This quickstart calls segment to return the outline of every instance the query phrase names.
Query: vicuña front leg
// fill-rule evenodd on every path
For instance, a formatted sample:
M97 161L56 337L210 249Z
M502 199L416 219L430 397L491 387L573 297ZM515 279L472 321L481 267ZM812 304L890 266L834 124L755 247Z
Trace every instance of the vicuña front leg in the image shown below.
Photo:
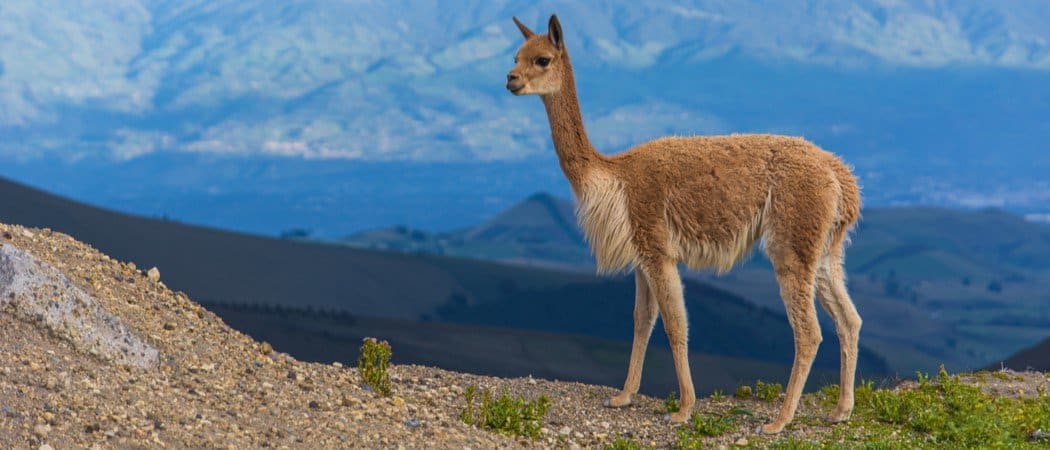
M764 434L777 434L794 418L800 397L822 338L815 310L813 276L803 271L778 272L777 277L781 287L781 294L786 307L788 318L794 334L795 350L794 362L785 394L785 399L778 416L773 422L761 426L759 431Z
M637 393L639 389L644 360L651 334L657 315L657 304L651 297L645 276L639 270L635 272L636 294L634 313L634 336L627 377L622 392L606 401L604 406L611 407L623 407L632 403L632 395Z
M688 358L688 325L681 281L676 265L669 261L645 269L651 294L658 304L666 333L669 340L679 385L681 402L679 411L670 414L670 421L677 423L686 422L690 417L695 401L695 395Z

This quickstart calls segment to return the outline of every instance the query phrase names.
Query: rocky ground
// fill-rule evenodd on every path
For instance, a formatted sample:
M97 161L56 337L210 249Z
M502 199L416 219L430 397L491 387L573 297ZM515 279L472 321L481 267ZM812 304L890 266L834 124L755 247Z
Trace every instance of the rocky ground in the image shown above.
M628 437L645 446L667 448L675 442L675 427L663 421L663 401L642 396L628 409L602 409L600 401L614 393L612 388L555 381L485 377L416 366L392 366L393 398L380 398L363 387L355 369L341 365L300 362L225 326L221 319L163 284L163 271L144 270L115 260L68 236L47 230L0 224L0 245L10 245L53 267L70 281L69 286L55 286L55 298L77 288L92 297L99 308L126 327L128 342L139 340L157 351L157 358L133 363L86 345L75 330L46 324L44 314L25 310L30 303L8 298L0 314L0 448L379 448L432 448L603 447L617 437ZM548 396L552 405L540 438L533 440L504 436L465 425L457 418L465 405L464 390L469 386L531 397ZM702 398L697 409L714 413L743 412L733 431L709 439L708 446L762 446L775 438L755 436L750 431L773 415L775 401ZM807 439L832 430L819 419L827 412L816 395L805 397L798 419L785 433ZM1007 395L1030 395L1048 383L1044 374L991 377L989 385ZM43 309L62 306L44 302Z

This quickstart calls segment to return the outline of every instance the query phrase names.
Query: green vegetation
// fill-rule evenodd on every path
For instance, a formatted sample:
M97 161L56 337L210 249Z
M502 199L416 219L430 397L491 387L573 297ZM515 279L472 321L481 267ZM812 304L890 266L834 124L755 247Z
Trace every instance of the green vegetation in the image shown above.
M755 396L758 398L768 402L772 402L778 399L783 389L782 385L779 383L768 383L758 380L755 387Z
M874 389L871 382L862 383L856 390L856 407L848 426L836 429L822 439L822 446L877 448L1034 448L1049 445L1045 439L1040 442L1033 440L1037 430L1050 430L1050 397L1024 398L995 397L983 392L980 387L965 383L957 376L951 376L942 368L935 380L924 374L919 374L917 387L907 389ZM832 406L837 399L839 386L828 386L821 390L820 397L826 407ZM803 443L780 440L774 442L774 448L817 448Z
M663 403L665 413L671 413L679 411L680 405L678 400L674 392L670 392Z
M738 399L749 399L753 396L752 387L745 385L737 387L734 396Z
M482 392L482 401L480 407L476 403L477 387L471 386L465 391L466 406L460 415L460 420L469 425L474 425L504 434L534 438L539 437L543 417L547 414L550 404L549 398L542 396L535 400L527 401L523 396L511 397L504 391L494 399L488 390Z
M690 422L680 428L676 431L677 443L677 447L685 449L699 449L704 448L703 442L705 437L710 437L719 436L731 430L735 427L735 423L731 418L723 416L703 414L699 412L694 412Z
M768 448L776 450L819 450L829 446L823 446L813 442L792 437L788 437L775 441L768 446ZM864 448L869 448L868 446L864 446ZM875 449L879 447L871 447Z
M725 393L721 390L714 390L711 395L710 398L711 396L712 401L719 402L720 402L726 399Z
M644 447L639 443L633 439L620 436L618 436L610 443L603 445L603 450L640 450Z
M374 338L365 338L361 347L357 366L359 374L364 382L376 393L381 396L390 396L392 392L388 369L392 352L390 345L385 341L379 341Z

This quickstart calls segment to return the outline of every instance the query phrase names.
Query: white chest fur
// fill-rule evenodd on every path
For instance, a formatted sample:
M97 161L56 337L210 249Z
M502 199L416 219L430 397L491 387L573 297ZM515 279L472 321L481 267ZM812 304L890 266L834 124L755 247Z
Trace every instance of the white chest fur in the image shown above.
M595 171L588 174L578 191L577 218L595 257L599 273L614 273L624 270L633 264L637 255L636 249L632 242L632 229L629 219L627 197L621 181L612 175L602 171Z

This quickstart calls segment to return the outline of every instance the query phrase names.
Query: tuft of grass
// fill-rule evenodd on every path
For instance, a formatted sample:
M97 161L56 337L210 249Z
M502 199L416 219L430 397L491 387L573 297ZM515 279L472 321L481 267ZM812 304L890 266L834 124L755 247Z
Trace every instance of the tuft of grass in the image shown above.
M825 447L815 442L800 439L793 437L787 437L771 442L767 448L778 450L819 450Z
M677 443L677 448L688 449L700 449L704 448L703 438L719 436L735 428L735 423L730 417L715 415L708 415L698 412L694 412L689 423L681 427L676 431Z
M482 400L480 405L476 405L476 399L477 387L469 386L465 392L466 406L460 415L460 420L469 425L474 425L503 434L533 438L539 437L543 418L549 410L550 402L546 396L541 396L537 399L530 401L521 396L511 397L505 390L494 398L488 390L482 391Z
M669 414L679 411L680 407L680 404L674 392L670 392L666 398L663 403L664 411Z
M388 370L392 352L391 347L387 341L379 341L374 338L368 337L363 340L357 365L359 374L364 382L377 394L385 397L391 395L392 391Z
M726 399L725 393L721 390L716 390L712 392L711 396L711 400L716 402L720 402Z
M766 383L761 380L757 380L755 388L755 396L758 398L768 402L772 402L778 399L783 389L782 385L779 383Z
M734 396L738 399L742 399L746 400L751 398L753 394L751 386L743 385L736 388Z
M818 395L822 405L829 406L836 404L840 394L840 386L837 384L830 384L821 388Z
M640 443L631 438L627 438L622 436L618 436L611 442L602 446L603 450L640 450L643 448Z

